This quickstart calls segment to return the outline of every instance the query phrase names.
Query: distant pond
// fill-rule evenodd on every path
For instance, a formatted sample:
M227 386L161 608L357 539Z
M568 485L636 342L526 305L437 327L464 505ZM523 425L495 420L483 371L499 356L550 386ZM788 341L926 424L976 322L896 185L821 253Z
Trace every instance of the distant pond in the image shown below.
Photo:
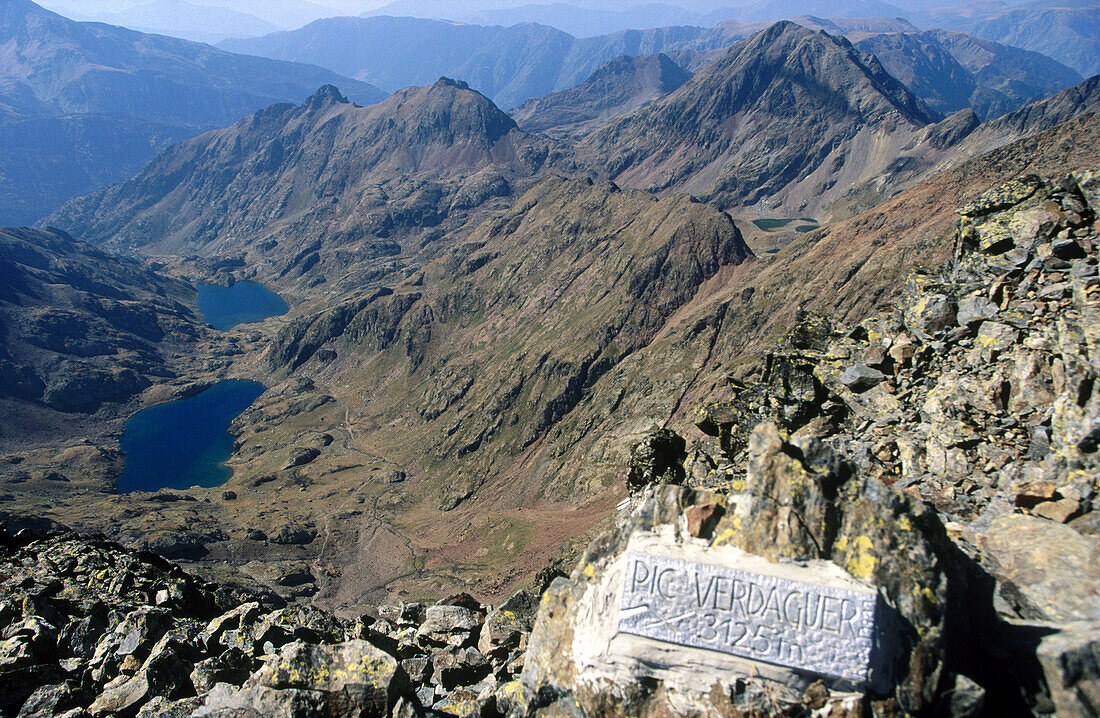
M205 321L218 330L226 331L238 325L262 321L267 318L287 314L288 306L280 296L261 284L243 280L228 287L216 285L198 285L198 305Z
M125 455L124 470L118 482L118 492L147 491L154 492L165 488L184 489L194 486L213 487L225 483L233 473L224 463L233 453L233 438L228 431L231 422L254 402L265 390L265 386L255 381L227 380L218 383L196 396L148 408L140 412L127 421L121 440L121 448Z

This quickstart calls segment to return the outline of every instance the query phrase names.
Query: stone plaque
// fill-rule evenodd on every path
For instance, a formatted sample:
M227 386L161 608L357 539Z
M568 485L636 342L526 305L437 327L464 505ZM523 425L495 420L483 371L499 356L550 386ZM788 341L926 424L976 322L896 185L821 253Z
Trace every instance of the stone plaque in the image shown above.
M875 627L876 593L820 585L716 565L689 562L642 553L627 554L626 569L618 623L619 632L686 646L708 649L860 684L868 682Z

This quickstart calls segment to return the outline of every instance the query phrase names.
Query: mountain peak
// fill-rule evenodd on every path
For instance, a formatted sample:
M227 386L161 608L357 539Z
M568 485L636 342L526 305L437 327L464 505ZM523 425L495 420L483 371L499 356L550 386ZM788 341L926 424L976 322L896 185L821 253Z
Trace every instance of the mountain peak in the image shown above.
M691 192L726 206L758 206L774 212L777 202L788 202L783 211L806 216L831 200L830 190L843 184L839 172L862 173L862 161L848 162L873 146L875 133L913 133L939 118L869 55L861 54L848 41L783 20L731 48L725 56L696 75L678 91L588 136L580 150L608 169L608 176L627 187Z
M470 88L469 84L465 81L453 79L442 75L433 85L435 87L450 87L463 90L469 90Z
M303 103L303 108L312 111L323 109L340 104L348 104L349 100L345 96L341 94L338 88L330 84L326 84L321 87Z

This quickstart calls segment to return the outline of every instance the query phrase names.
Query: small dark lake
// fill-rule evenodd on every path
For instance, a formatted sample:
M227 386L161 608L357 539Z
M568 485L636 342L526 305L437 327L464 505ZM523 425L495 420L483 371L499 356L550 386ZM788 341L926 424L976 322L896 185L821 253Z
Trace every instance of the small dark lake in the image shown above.
M266 389L258 382L240 380L225 380L195 396L145 409L127 421L121 440L121 448L125 455L124 470L118 482L119 493L126 493L140 490L154 492L164 488L185 489L193 486L212 487L221 485L232 476L232 471L223 464L233 452L233 439L228 430L231 421L251 405Z
M228 287L216 285L198 285L198 305L205 321L218 330L226 331L240 324L258 322L273 316L280 316L287 313L288 306L283 299L266 287L255 282L243 281Z

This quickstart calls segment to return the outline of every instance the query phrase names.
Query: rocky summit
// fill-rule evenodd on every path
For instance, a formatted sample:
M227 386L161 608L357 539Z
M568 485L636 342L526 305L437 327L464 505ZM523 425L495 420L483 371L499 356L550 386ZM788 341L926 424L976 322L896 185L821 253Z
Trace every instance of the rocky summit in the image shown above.
M162 559L70 533L0 532L0 709L13 716L275 716L949 715L1092 715L1100 692L1100 554L1097 504L1100 472L1100 277L1097 266L1100 172L1084 171L1051 180L1028 175L986 193L960 210L953 258L942 267L911 273L892 307L848 327L807 312L750 383L731 380L729 400L698 404L691 437L662 428L640 442L625 472L632 492L611 527L590 544L568 577L545 571L532 586L491 607L461 593L430 605L397 602L346 618L196 579Z

